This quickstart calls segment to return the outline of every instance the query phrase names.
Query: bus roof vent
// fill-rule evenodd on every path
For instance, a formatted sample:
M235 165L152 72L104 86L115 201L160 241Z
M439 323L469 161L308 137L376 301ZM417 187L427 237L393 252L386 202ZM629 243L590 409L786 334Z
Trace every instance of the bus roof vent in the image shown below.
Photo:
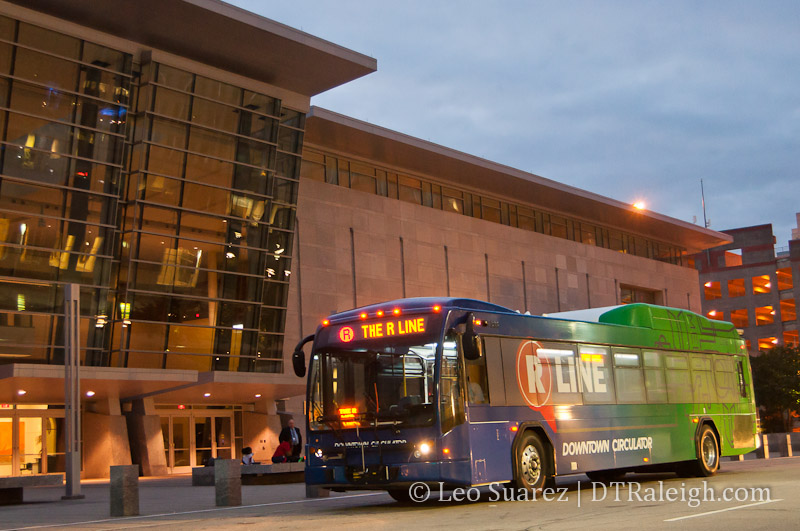
M641 303L634 303L615 308L600 315L598 322L603 323L646 328L668 332L679 332L696 335L706 335L721 338L739 339L740 337L734 326L728 322L712 320L691 311Z

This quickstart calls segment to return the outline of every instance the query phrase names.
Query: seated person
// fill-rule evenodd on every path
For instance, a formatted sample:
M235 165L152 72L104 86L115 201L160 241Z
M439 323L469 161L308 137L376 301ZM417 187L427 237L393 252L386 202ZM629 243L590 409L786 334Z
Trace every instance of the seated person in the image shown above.
M272 463L282 463L291 461L291 455L292 451L291 444L287 441L285 441L280 443L272 457Z
M481 404L486 402L482 387L478 382L470 381L468 387L469 401L470 403Z
M257 464L261 463L254 461L253 456L253 452L251 447L246 447L242 449L242 465Z

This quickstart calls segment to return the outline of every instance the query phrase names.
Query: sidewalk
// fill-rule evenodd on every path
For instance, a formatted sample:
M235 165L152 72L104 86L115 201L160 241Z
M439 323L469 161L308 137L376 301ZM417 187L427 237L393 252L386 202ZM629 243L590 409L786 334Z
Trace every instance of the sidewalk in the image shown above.
M123 523L125 518L111 519L110 514L109 480L86 480L81 483L81 493L85 495L85 499L64 501L60 497L65 494L65 487L40 487L24 489L24 504L0 507L0 530L18 529L78 524L101 520ZM202 512L216 510L214 487L192 487L190 475L139 478L140 515L149 515L183 513L194 511ZM276 485L255 485L242 487L242 506L286 502L297 503L305 499L305 485L301 483Z

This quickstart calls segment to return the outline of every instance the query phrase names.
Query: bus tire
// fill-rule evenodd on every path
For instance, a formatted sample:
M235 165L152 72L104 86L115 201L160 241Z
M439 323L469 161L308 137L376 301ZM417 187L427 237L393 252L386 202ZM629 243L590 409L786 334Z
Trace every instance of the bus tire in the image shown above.
M554 481L552 473L553 467L552 460L540 438L532 432L525 432L517 447L516 454L515 486L521 489L536 490L554 486Z
M718 439L713 429L707 423L701 427L696 443L697 458L694 464L694 471L696 476L703 477L713 476L718 470L720 463L720 447Z
M387 490L388 493L395 501L403 503L407 503L411 501L410 492L409 494L409 489L405 489L401 488L402 489L391 489Z

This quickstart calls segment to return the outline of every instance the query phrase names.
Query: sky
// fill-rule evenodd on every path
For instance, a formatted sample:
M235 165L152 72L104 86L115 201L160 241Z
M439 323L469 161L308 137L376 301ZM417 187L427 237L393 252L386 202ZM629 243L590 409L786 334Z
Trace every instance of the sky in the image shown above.
M234 5L377 59L378 71L312 98L312 104L384 127L625 202L643 201L656 212L703 226L701 178L705 192L706 214L712 229L719 230L772 223L778 247L786 246L800 210L800 1L784 1L506 1L312 1L230 0Z

